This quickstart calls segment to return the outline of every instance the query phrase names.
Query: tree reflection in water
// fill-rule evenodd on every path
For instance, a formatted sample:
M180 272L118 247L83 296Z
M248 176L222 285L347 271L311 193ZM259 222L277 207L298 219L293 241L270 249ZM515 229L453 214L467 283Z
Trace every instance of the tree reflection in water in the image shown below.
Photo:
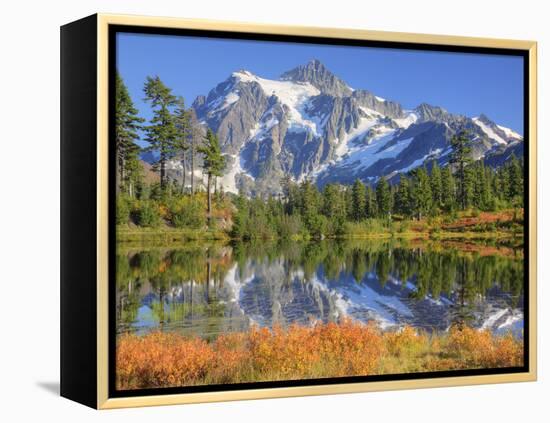
M159 249L119 251L116 260L116 316L118 333L131 332L144 333L152 329L171 330L212 338L223 332L245 330L252 324L267 325L309 324L314 321L336 321L345 316L364 321L376 320L383 325L407 324L428 329L444 330L451 324L465 324L476 327L491 324L495 330L522 321L523 299L523 260L521 253L506 249L506 254L462 251L437 244L412 246L386 242L325 240L316 242L209 244L190 244L174 250Z

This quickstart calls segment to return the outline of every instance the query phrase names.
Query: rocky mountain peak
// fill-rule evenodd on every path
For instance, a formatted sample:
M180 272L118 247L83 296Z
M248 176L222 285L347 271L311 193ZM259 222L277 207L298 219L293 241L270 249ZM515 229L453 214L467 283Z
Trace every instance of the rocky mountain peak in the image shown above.
M495 125L493 121L484 114L482 113L477 117L477 121L481 122L487 125Z
M522 153L522 136L512 130L496 124L485 115L474 118L452 113L439 106L423 103L413 110L404 110L399 103L380 97L358 86L355 91L318 60L314 59L282 74L279 79L267 79L243 69L235 71L208 92L207 96L198 96L193 105L199 123L216 132L227 160L221 183L226 191L252 193L280 193L282 176L289 175L297 182L309 178L320 186L332 182L350 184L358 178L372 184L381 176L391 177L411 170L434 158L442 165L448 162L451 150L450 139L459 131L469 131L474 141L473 158L491 157L490 163L497 165L510 156L513 146L516 157Z
M434 106L427 103L422 103L413 111L418 115L419 121L431 121L442 122L446 121L449 116L450 116L448 112L443 108L438 106Z
M252 78L256 76L251 72L245 69L240 69L236 71L231 74L230 79L235 79L239 80L241 79Z
M475 124L480 128L487 137L497 142L498 144L505 145L516 142L524 138L516 132L506 127L498 125L483 113L478 116L472 119Z
M280 79L284 81L304 82L308 82L317 88L322 92L326 94L338 97L343 97L351 95L353 91L345 82L336 76L317 59L312 59L308 63L299 66L286 72L281 75Z

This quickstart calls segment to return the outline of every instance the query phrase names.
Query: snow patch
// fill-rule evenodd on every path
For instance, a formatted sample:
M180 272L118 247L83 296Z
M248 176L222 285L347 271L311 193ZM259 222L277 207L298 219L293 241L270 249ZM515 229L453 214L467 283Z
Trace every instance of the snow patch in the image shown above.
M365 113L370 116L384 117L383 116L380 112L379 112L375 110L362 106L358 107Z
M492 328L498 320L502 318L507 312L509 310L505 309L503 309L495 312L488 317L483 323L480 328L482 330Z
M517 139L519 140L524 138L516 132L512 130L509 128L503 126L497 125L498 128L504 132L507 137Z
M224 174L221 182L223 187L226 192L239 193L236 184L236 176L244 171L241 165L241 160L240 155L229 155L233 159L233 163L231 167L228 172Z
M362 135L370 129L377 124L378 120L370 118L362 118L359 123L357 127L353 129L348 133L340 140L335 140L338 144L335 152L337 160L350 152L351 148L350 144L353 141L361 135Z
M487 136L491 139L499 143L499 144L503 144L506 145L507 143L504 139L494 132L494 130L483 122L478 118L477 117L472 119L476 125L478 125Z
M418 120L418 115L413 112L409 111L405 113L407 114L404 118L400 118L394 119L393 120L398 126L405 129L407 128Z
M395 158L404 150L409 146L413 139L414 138L410 138L399 140L393 145L387 146L390 142L394 140L393 136L395 131L391 130L387 134L373 138L369 144L369 145L353 149L348 153L348 157L345 158L345 163L351 163L358 162L357 169L367 169L381 159Z
M322 136L321 119L315 116L311 116L305 111L307 103L311 97L319 95L321 91L309 83L304 83L289 81L280 81L261 78L246 71L234 72L233 76L244 82L255 82L259 84L264 92L268 96L276 96L282 104L286 105L288 109L287 112L289 128L296 131L304 130L308 130L318 137Z
M224 104L224 108L236 102L240 99L240 96L235 92L230 92L225 98Z
M501 330L512 326L517 322L522 321L523 317L523 313L519 313L517 314L513 314L507 317L507 318L503 323L498 326L498 330Z
M422 165L426 160L427 159L431 157L439 157L446 154L446 152L450 150L448 149L444 151L440 148L437 149L433 150L432 150L427 154L411 163L411 164L405 167L398 170L397 172L400 173L406 173L413 169L414 169Z
M218 97L207 104L208 110L208 116L212 116L226 109L238 101L240 98L238 91L233 91L229 92L226 96L222 96ZM200 122L203 123L203 121Z

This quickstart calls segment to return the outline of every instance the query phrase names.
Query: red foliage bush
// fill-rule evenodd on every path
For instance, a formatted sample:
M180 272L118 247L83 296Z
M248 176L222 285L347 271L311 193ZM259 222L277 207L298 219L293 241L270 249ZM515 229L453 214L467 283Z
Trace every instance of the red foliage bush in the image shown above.
M383 333L375 327L346 320L340 323L319 324L309 327L294 325L286 329L276 327L272 330L255 327L244 333L232 333L221 335L214 341L208 342L197 337L191 338L172 333L153 332L144 336L124 335L117 340L116 364L117 384L118 389L127 389L280 380L367 375L404 371L411 362L421 371L433 371L484 367L489 368L519 366L523 364L523 342L509 335L502 337L494 336L489 332L466 328L452 328L449 334L427 336L408 326L399 331ZM385 368L383 364L391 361L393 367Z

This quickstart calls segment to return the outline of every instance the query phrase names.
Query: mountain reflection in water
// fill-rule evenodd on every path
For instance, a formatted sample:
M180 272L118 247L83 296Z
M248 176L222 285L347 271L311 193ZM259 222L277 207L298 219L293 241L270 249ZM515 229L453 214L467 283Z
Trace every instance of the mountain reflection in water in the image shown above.
M446 330L452 323L462 323L499 333L510 330L520 336L523 329L523 256L493 254L463 253L456 249L430 246L397 246L387 242L326 240L321 242L247 243L230 245L208 244L190 244L174 250L159 249L119 251L116 261L116 309L117 333L133 332L140 334L159 329L212 338L223 332L247 330L251 325L265 326L298 324L305 325L349 318L364 322L375 321L383 330L408 325L430 331Z

